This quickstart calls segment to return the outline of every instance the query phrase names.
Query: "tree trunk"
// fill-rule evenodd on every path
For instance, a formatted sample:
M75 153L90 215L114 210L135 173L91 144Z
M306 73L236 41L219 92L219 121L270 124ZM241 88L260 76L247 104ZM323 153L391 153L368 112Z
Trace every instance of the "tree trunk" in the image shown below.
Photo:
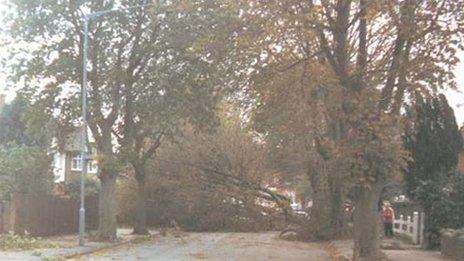
M345 226L344 219L344 211L343 204L345 197L344 193L342 191L342 186L337 178L332 177L333 181L330 185L329 189L330 187L331 213L330 218L334 237L342 236L345 229L344 224Z
M328 182L329 176L328 178L329 173L318 173L317 176L311 179L311 185L313 189L313 205L311 209L309 230L308 233L310 233L309 237L318 240L326 240L333 239L340 235L343 229L343 214L342 201L343 201L340 188L334 188L339 184L335 182ZM334 193L335 190L341 193Z
M353 215L354 215L354 247L353 260L385 260L384 256L380 250L379 223L379 215L378 202L380 197L382 185L378 184L375 184L369 188L363 187L359 187L355 189L355 207Z
M327 240L333 238L332 228L331 211L331 203L329 199L330 195L327 191L322 191L322 189L318 189L317 193L315 189L313 196L313 205L311 209L309 230L308 233L310 233L309 238L316 240Z
M316 154L311 154L308 166L308 174L313 191L313 207L311 208L310 225L310 232L313 238L319 240L327 240L336 238L343 235L345 229L343 219L343 203L346 196L343 189L343 184L340 180L339 174L339 170L334 167L332 160L333 155L330 155L329 151L318 139L316 142ZM333 141L338 142L344 134L344 123L339 114L337 117L330 118L328 122L330 126L329 137Z
M116 175L113 173L109 173L103 170L100 174L101 188L99 195L99 220L98 231L97 236L98 240L107 241L112 241L116 239L117 226L116 213Z
M136 177L138 188L137 192L136 205L135 221L134 226L133 233L142 235L149 234L146 224L146 191L145 176L145 172L142 167L136 167L135 170Z

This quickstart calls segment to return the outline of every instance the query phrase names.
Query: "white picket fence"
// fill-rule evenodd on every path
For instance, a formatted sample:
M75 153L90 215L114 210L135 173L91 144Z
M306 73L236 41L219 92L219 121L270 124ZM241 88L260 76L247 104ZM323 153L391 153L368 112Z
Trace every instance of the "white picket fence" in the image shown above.
M423 237L424 229L424 223L425 215L423 212L419 214L419 212L414 212L412 217L408 215L405 219L403 215L399 215L399 219L394 219L393 229L395 233L400 234L406 235L412 239L413 244L422 244L424 236Z

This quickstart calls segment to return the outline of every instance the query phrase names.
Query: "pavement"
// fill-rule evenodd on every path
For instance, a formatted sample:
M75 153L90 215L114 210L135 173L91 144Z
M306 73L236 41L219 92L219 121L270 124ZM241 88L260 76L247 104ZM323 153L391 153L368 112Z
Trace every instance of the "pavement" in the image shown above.
M399 240L395 240L388 239L383 241L383 244L391 245L392 241L396 241L396 242L400 249L385 249L381 250L387 255L388 260L393 261L437 261L450 260L442 257L439 251L429 251L423 250L418 247L413 245L407 244ZM353 240L337 240L332 242L333 244L340 253L341 254L347 257L352 257L353 249Z
M97 249L105 247L112 247L112 244L108 244L92 242L83 247L77 246L78 247L66 248L59 247L57 248L50 248L40 249L25 251L0 251L0 260L19 260L23 261L44 260L57 260L64 259L68 256L72 256L84 253L88 253Z
M9 251L0 251L0 260L19 260L23 261L46 260L60 260L91 253L98 250L115 247L119 245L126 244L130 242L136 241L144 236L135 236L131 234L132 230L130 229L118 229L117 233L118 237L118 241L114 242L92 242L87 236L85 246L78 246L78 235L69 235L49 237L42 239L46 242L57 247L46 248L24 251L13 250Z
M416 250L410 249L412 250L391 250L385 251L390 260L395 261L435 261L448 260L450 259L446 259L441 256L440 252L436 251L430 251Z

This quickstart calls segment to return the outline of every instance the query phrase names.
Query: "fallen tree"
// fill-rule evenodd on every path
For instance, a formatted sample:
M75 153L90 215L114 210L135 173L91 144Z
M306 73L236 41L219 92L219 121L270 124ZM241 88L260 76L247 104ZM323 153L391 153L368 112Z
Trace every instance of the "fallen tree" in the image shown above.
M210 230L245 231L282 229L293 219L289 198L269 187L270 176L266 167L266 153L264 145L255 141L253 135L248 132L241 126L239 118L223 117L222 121L216 132L208 133L196 133L184 125L183 137L174 143L167 143L161 146L156 158L152 160L147 173L147 222L152 225L168 225L173 219L184 229L201 231ZM131 213L133 199L134 179L131 173L124 182L126 187L122 189L121 202L123 200L121 218L127 220L132 220Z

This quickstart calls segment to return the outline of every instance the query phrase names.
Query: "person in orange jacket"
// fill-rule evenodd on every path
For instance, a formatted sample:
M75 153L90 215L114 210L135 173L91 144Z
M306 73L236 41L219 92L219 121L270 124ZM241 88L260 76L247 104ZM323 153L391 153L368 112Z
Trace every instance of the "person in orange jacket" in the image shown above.
M382 217L384 225L385 236L389 238L393 237L393 224L395 217L395 213L393 208L391 207L390 202L386 201L382 209Z

